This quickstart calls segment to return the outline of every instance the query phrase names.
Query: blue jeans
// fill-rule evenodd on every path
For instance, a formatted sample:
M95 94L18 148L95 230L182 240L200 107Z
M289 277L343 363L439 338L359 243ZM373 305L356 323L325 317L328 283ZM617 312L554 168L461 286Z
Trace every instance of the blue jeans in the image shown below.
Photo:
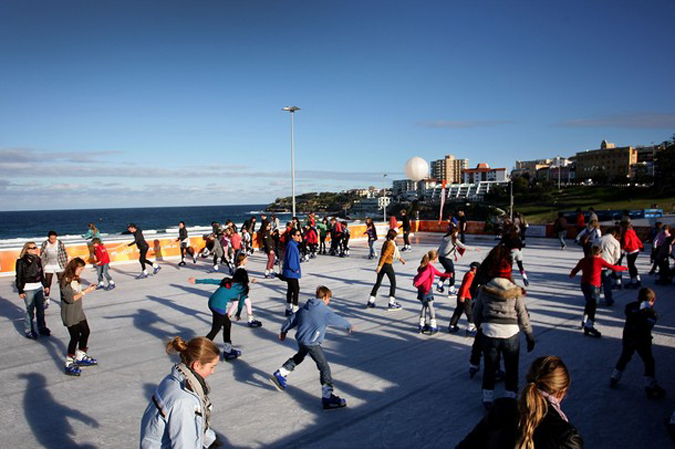
M376 256L376 253L374 247L374 240L368 240L369 250L369 256L374 257Z
M486 390L494 390L496 373L499 367L501 355L504 359L505 377L505 390L516 393L518 389L518 379L519 357L520 346L519 333L509 338L493 338L482 335L482 347L484 356L485 368L483 378L482 388Z
M567 234L567 230L563 230L558 232L558 237L561 247L565 247L566 245L565 241Z
M33 325L33 320L36 313L37 315L37 324L38 332L44 331L46 328L44 312L44 296L43 289L24 291L25 296L24 301L26 309L24 320L24 329L26 334L34 332Z
M600 294L600 287L591 285L586 283L581 283L581 288L585 298L586 303L584 311L584 316L585 314L587 320L586 325L590 327L595 321L595 315Z
M110 281L112 281L112 277L109 273L109 264L106 264L102 265L96 265L96 267L98 278L98 282L100 285L103 281L104 276L110 284Z
M314 361L320 373L320 382L322 386L326 386L333 387L331 372L330 368L320 345L307 345L299 344L299 348L297 353L283 364L283 368L289 371L293 371L297 365L303 362L305 358L308 354Z
M605 302L607 305L611 305L614 303L612 290L613 280L612 275L612 271L608 270L603 270L601 274L601 279Z

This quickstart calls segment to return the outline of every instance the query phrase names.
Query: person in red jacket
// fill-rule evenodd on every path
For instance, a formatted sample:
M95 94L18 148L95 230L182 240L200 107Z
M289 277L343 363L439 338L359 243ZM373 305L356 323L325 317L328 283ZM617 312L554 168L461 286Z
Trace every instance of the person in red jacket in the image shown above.
M433 293L434 276L438 276L442 278L448 278L454 275L451 273L442 273L433 267L433 263L437 262L438 258L438 254L434 249L426 253L423 257L418 268L418 272L413 281L414 286L418 289L418 294L417 299L422 302L422 308L420 313L419 326L418 330L421 334L427 332L432 335L438 332L438 328L433 303L434 298ZM426 321L427 309L429 312L430 321L427 325Z
M95 265L98 276L98 282L97 289L104 289L108 291L113 290L116 284L109 273L109 269L110 257L105 247L99 238L94 238L92 241L95 259ZM108 282L107 288L103 281L104 276Z
M626 258L629 272L631 279L630 284L626 285L626 288L631 288L636 289L641 287L641 280L635 263L640 251L644 250L644 245L635 232L631 223L627 222L622 225L623 230L620 242L622 251L626 254Z
M468 320L467 335L476 335L476 328L473 322L472 311L473 302L470 290L470 286L481 263L473 261L470 265L470 270L464 275L463 280L457 295L457 304L454 312L451 318L448 331L455 334L460 328L456 325L464 312Z
M594 245L591 249L591 254L587 257L582 258L571 272L569 276L573 278L581 269L582 273L581 284L581 289L586 301L582 323L582 328L585 335L600 338L601 334L594 326L596 309L600 294L602 268L608 268L615 271L626 271L627 267L609 264L601 258L602 250L600 246Z

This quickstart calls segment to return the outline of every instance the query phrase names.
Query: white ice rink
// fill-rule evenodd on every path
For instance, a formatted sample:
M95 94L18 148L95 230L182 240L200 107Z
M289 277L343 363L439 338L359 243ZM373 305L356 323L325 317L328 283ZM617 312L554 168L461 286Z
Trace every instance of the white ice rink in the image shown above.
M366 260L366 243L354 241L350 258L322 256L302 265L301 303L311 296L316 286L324 283L335 292L331 306L356 326L353 334L330 330L324 345L338 394L349 401L346 409L322 411L318 370L309 358L289 376L289 388L282 393L273 388L267 379L297 348L292 332L284 343L277 338L284 311L286 283L262 279L263 255L257 253L249 259L249 273L260 281L250 287L254 310L264 327L250 330L244 320L233 323L232 341L244 353L239 360L220 363L209 381L213 405L212 427L224 437L228 447L379 448L454 447L482 416L480 373L470 381L467 371L471 338L445 332L456 301L437 293L435 305L443 331L434 336L416 334L420 306L411 281L423 252L437 247L441 234L420 234L413 240L414 250L403 254L408 264L395 263L398 284L397 297L405 309L391 314L385 311L389 287L385 276L375 309L364 308L375 277L375 261ZM84 306L91 329L90 354L99 359L99 366L84 368L80 378L67 377L62 370L69 335L60 320L58 300L47 310L47 322L53 336L33 341L23 338L23 304L13 286L13 278L0 278L0 337L4 347L0 360L0 394L3 404L0 416L0 448L137 448L140 419L158 382L169 372L174 359L163 352L164 343L175 334L187 338L208 333L211 317L206 303L215 286L188 284L187 277L221 277L208 273L210 266L205 260L179 269L176 260L162 262L163 271L147 280L134 280L140 266L136 263L113 266L111 272L119 287L112 292L98 291L86 296ZM675 287L655 287L660 320L655 328L654 352L657 363L657 378L669 395L662 401L648 400L644 393L641 360L635 355L616 391L608 389L609 377L620 354L624 304L637 298L634 290L615 291L615 306L598 308L597 326L604 336L599 340L587 337L578 329L584 302L576 279L570 280L567 274L582 255L574 245L561 252L553 240L529 239L524 261L531 283L527 294L537 345L530 355L521 344L520 377L522 385L526 369L535 357L550 354L562 357L572 372L572 387L561 407L583 436L587 448L671 448L663 421L675 408ZM460 281L470 262L482 259L495 242L486 238L469 240L480 252L468 251L456 266ZM648 275L648 255L644 253L637 259L644 285L653 287L654 278ZM83 278L94 283L96 273L88 266ZM514 279L521 284L520 274L514 269ZM497 385L497 397L502 394L502 384ZM222 347L222 336L215 341Z

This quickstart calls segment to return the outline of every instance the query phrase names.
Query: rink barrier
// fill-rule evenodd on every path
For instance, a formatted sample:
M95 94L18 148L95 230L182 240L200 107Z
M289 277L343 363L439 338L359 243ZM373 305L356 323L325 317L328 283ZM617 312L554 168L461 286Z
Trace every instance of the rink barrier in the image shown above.
M137 262L139 253L136 246L127 246L132 241L127 237L108 238L103 242L110 256L112 265L124 263ZM180 250L177 235L172 237L156 238L147 240L149 245L148 258L160 261L180 258ZM7 276L14 273L16 261L21 251L21 247L0 249L0 275ZM66 249L70 258L79 257L89 263L93 262L92 253L93 249L88 242L83 240L76 243L68 243ZM447 221L440 222L433 220L412 221L412 231L445 233L447 229ZM529 237L542 237L555 238L552 225L531 225L527 232ZM493 234L486 230L486 222L467 221L467 234ZM361 240L366 238L365 229L365 224L349 225L351 240ZM190 246L197 251L201 250L205 245L205 240L203 236L189 238ZM383 239L389 228L389 223L375 223L379 240ZM652 228L646 227L636 227L635 230L643 242ZM567 238L572 239L578 234L575 226L569 226ZM257 232L253 236L253 247L259 248ZM602 227L603 235L606 228ZM326 241L330 241L329 235ZM42 244L38 240L38 245Z

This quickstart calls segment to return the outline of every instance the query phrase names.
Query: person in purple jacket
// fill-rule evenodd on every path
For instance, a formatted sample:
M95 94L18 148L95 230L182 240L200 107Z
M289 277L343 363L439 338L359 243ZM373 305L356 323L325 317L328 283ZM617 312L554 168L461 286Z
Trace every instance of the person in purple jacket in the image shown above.
M333 312L328 306L332 296L331 290L324 286L319 286L316 291L316 297L308 300L298 312L291 315L282 326L279 340L284 341L289 330L297 327L296 338L299 348L297 353L289 359L269 379L279 391L285 390L287 383L286 376L292 372L308 355L315 361L320 373L320 382L322 386L322 402L324 410L346 407L346 400L333 394L333 383L330 368L323 352L321 345L324 339L327 326L331 326L345 329L351 333L354 327L345 319Z
M289 316L298 311L298 300L300 287L299 280L301 278L300 255L298 245L302 238L300 230L293 228L290 232L290 238L286 246L283 258L283 266L281 279L286 281L288 287L286 296L287 300L285 315Z

